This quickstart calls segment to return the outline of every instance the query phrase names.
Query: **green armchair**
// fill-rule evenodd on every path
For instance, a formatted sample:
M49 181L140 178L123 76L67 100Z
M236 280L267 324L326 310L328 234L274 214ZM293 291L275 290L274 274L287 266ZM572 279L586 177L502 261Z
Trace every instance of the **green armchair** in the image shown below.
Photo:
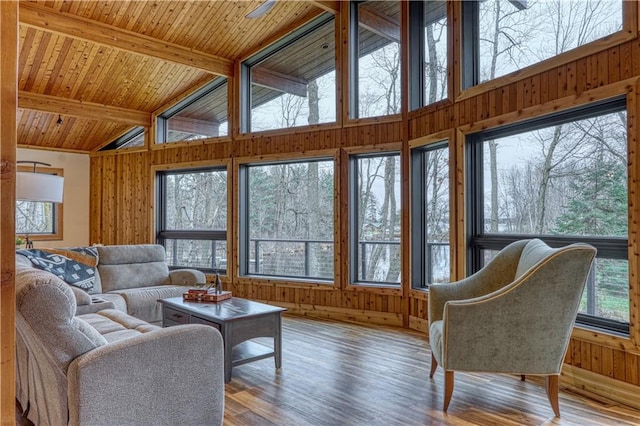
M453 389L455 371L503 373L521 375L545 375L545 386L548 399L556 416L560 415L558 403L559 377L583 291L596 251L591 245L579 243L556 249L551 248L539 239L516 241L503 249L480 271L458 282L429 286L429 339L432 352L431 379L439 365L445 370L444 411L448 409Z

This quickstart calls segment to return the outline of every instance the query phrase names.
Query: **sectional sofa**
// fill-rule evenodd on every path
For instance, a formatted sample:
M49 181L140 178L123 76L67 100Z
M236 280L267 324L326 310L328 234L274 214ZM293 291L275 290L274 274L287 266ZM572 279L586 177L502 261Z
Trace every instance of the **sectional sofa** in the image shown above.
M16 260L16 395L28 418L37 425L130 425L221 424L224 410L223 343L219 332L211 327L196 324L161 329L161 307L156 300L183 294L186 286L205 279L201 272L188 270L169 271L163 246L153 245L97 246L97 262L91 287L84 290L70 285L52 273L35 267L30 260L18 254Z

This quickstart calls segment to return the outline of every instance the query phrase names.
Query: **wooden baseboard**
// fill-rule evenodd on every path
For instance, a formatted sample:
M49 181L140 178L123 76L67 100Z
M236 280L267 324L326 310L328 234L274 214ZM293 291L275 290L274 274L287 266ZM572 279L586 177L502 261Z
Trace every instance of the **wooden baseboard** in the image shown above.
M562 369L561 380L561 385L575 392L597 400L605 401L612 401L640 410L640 387L580 368L565 364Z
M429 329L429 327L428 320L419 317L411 316L409 318L409 328L417 331L422 332L428 335Z

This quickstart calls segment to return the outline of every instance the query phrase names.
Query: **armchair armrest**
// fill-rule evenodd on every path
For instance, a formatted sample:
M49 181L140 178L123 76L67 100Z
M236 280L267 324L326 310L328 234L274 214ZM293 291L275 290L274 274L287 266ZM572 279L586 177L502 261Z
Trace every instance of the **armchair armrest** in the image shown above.
M69 425L89 424L94 425L160 425L193 424L221 425L224 411L224 372L223 343L220 333L212 327L194 324L161 329L105 345L80 356L71 363L68 370Z
M171 270L169 273L171 284L176 285L193 285L197 283L202 283L206 282L205 274L200 271L192 269L179 269L175 270Z

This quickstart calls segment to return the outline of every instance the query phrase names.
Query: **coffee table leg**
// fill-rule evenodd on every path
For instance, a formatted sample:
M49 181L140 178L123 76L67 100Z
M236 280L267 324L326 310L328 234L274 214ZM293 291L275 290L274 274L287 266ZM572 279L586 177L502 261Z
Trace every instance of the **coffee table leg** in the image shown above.
M281 334L281 314L277 312L276 317L276 322L274 344L274 353L275 365L276 369L281 368L282 362Z
M231 379L233 362L233 348L231 344L230 331L226 324L224 327L224 332L223 336L224 340L224 371L225 383L229 383Z

